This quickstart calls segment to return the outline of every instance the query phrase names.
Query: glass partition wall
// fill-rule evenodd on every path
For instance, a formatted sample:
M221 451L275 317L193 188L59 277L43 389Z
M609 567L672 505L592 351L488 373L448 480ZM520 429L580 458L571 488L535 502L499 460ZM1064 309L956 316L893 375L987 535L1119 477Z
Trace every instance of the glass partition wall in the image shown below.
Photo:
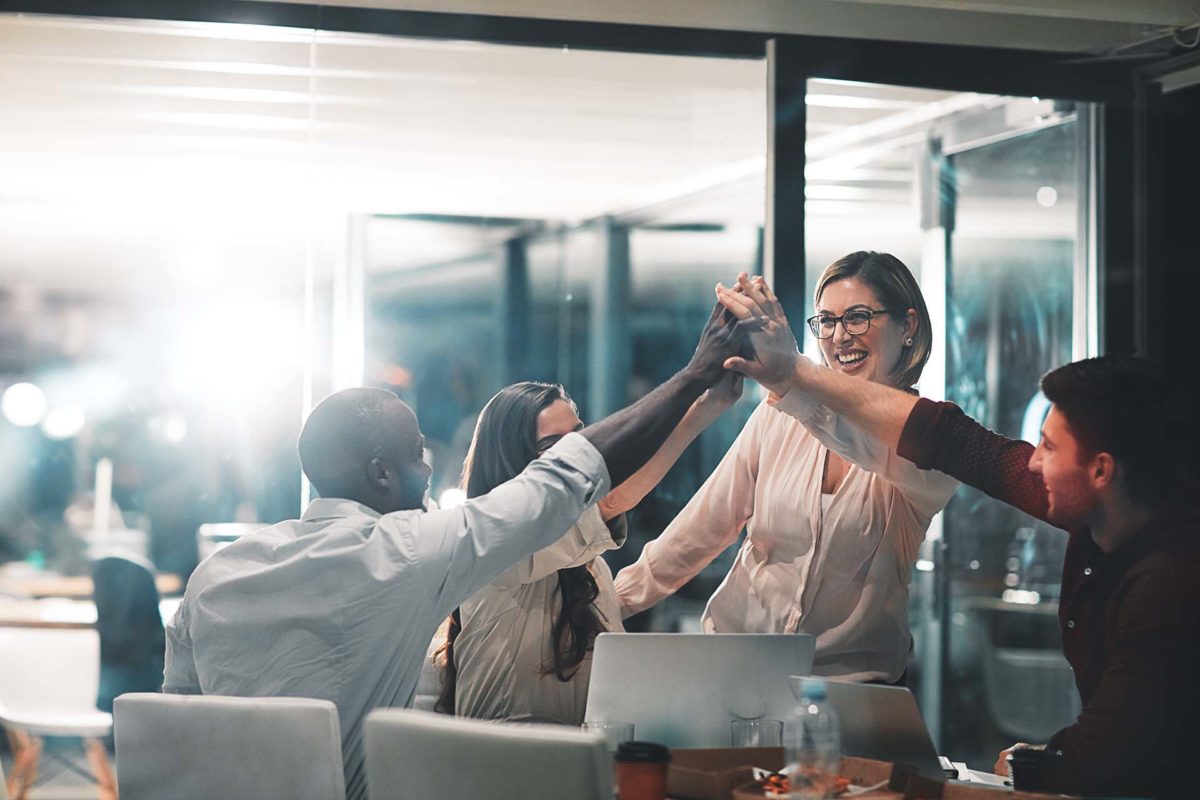
M1049 369L1097 352L1090 208L1091 108L1067 102L813 80L808 85L807 279L810 297L824 265L852 250L886 250L900 257L917 275L933 319L935 350L918 387L924 396L952 401L989 427L1009 437L1036 441L1048 405L1038 390L1038 379ZM934 521L912 579L910 615L915 643L908 677L936 739L952 757L988 769L999 750L1015 741L1041 741L1074 719L1080 705L1069 667L1061 654L1055 610L1066 535L964 486ZM815 340L806 333L805 352L820 359Z
M260 26L0 14L0 96L7 110L0 122L0 261L7 336L0 390L25 381L43 390L47 408L30 427L2 423L9 480L0 503L0 550L4 557L71 571L83 568L92 517L79 511L79 531L64 521L67 508L90 509L98 462L108 460L123 525L143 527L149 555L163 568L186 573L195 562L195 531L202 522L277 520L295 515L303 502L294 443L304 411L329 390L364 382L394 389L416 408L429 439L437 496L455 487L475 415L492 392L517 379L562 381L587 419L597 419L639 396L685 363L712 302L712 284L759 263L765 165L765 61L726 59L495 45ZM670 519L741 426L723 420L693 448L645 506L647 519Z

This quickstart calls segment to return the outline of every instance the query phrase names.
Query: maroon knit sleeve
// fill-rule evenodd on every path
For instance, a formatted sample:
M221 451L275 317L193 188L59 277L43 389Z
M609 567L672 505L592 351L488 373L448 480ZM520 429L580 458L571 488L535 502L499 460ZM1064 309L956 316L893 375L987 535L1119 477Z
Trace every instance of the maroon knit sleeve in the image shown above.
M1034 446L1023 441L1009 439L989 430L965 414L953 403L931 401L921 397L913 408L902 432L897 452L923 469L934 469L949 475L1037 518L1045 520L1048 504L1045 487L1040 477L1027 468Z

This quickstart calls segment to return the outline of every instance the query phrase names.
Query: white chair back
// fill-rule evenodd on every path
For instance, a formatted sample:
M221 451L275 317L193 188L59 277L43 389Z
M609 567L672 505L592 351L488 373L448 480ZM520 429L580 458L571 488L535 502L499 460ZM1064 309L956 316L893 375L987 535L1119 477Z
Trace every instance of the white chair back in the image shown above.
M95 709L99 675L99 637L94 629L56 629L0 627L0 701L0 725L25 731L34 736L105 736L111 728L111 715Z
M122 800L256 800L260 798L288 798L292 800L342 800L345 796L340 730L336 707L328 701L302 698L244 698L134 693L117 697L114 709L118 788Z
M602 735L558 725L511 724L460 719L416 710L389 709L373 711L366 720L367 770L370 796L379 800L423 800L456 797L486 797L490 800L612 800L613 762Z

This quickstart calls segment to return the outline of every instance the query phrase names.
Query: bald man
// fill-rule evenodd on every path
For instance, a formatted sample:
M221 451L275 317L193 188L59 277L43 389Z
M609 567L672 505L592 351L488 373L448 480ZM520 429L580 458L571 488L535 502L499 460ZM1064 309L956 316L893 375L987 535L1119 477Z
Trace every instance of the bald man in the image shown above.
M723 360L737 353L744 331L716 306L687 367L633 405L577 433L567 435L510 482L454 508L429 512L422 505L431 470L422 460L423 441L414 412L391 393L364 388L341 391L323 400L310 414L298 441L302 467L319 494L299 520L284 522L249 535L209 556L193 573L177 615L168 627L164 691L257 697L286 696L325 698L337 704L341 724L347 797L353 800L366 796L362 721L372 708L411 706L423 660L438 625L451 611L514 564L559 539L588 507L639 469L660 446L694 400L721 377Z

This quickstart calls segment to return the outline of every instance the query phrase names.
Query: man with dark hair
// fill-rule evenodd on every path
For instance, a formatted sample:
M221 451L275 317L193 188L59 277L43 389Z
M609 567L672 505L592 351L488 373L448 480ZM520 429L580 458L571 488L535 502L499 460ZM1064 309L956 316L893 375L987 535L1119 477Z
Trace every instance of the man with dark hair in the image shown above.
M168 627L164 691L256 697L285 696L325 698L337 704L341 726L347 797L353 800L366 796L363 738L363 719L373 708L411 705L424 659L437 626L450 612L508 568L559 539L585 511L644 464L668 436L694 400L724 374L723 360L737 351L742 334L717 305L686 368L633 405L575 433L569 433L512 480L453 509L427 512L422 504L431 469L423 462L423 439L413 410L388 391L360 388L335 393L314 407L299 438L302 467L321 496L310 503L302 519L280 523L245 537L213 554L195 569L176 617Z
M734 356L725 364L759 381L777 397L796 391L848 424L845 435L871 436L923 468L941 471L1069 532L1059 612L1065 654L1074 671L1084 708L1076 722L1055 734L1038 757L1026 788L1099 796L1135 796L1171 799L1196 796L1189 764L1200 743L1200 690L1200 514L1184 472L1185 446L1193 440L1178 398L1172 398L1166 377L1144 359L1111 357L1090 359L1058 368L1043 377L1042 389L1052 404L1038 446L1007 439L984 428L951 403L936 403L877 384L864 384L817 366L801 356L776 298L762 280L742 278L734 289L718 288L721 301L740 318L756 324L753 361ZM1005 751L995 769L1005 773Z

